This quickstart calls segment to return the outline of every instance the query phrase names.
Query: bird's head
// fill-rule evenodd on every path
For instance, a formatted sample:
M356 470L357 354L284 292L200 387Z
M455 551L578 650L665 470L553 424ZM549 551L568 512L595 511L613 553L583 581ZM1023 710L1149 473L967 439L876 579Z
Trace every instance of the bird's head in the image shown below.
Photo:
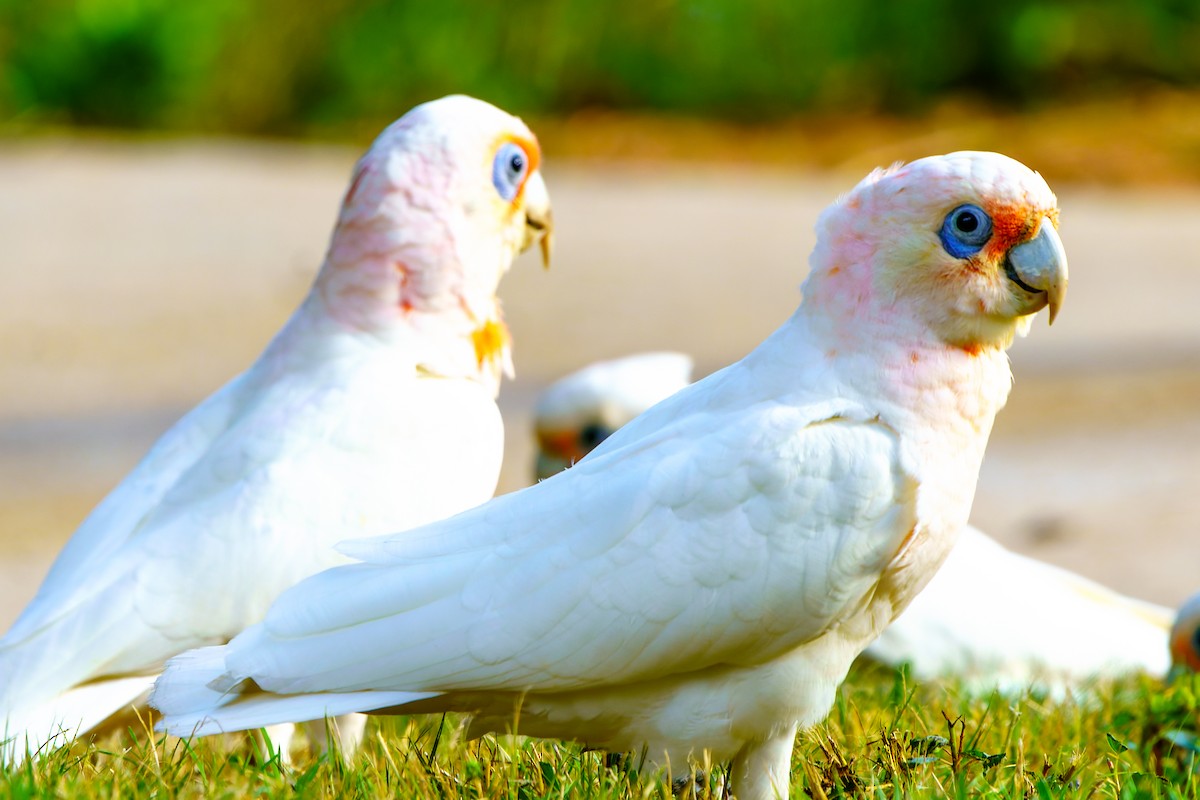
M1187 599L1179 610L1169 636L1169 648L1173 671L1200 672L1200 593Z
M535 413L535 432L538 448L536 476L539 480L547 478L573 465L625 424L660 401L690 384L693 364L691 357L677 352L651 352L591 364L559 380L546 389L539 398Z
M1067 288L1067 259L1057 231L1059 213L1056 198L1040 175L1009 157L989 152L958 152L876 170L822 215L812 274L804 289L807 300L830 302L857 319L911 320L945 343L968 350L1009 345L1015 334L1027 331L1033 314L1047 306L1053 323Z
M419 105L383 131L354 169L318 286L331 315L343 323L383 333L399 324L435 335L467 337L481 368L508 364L508 336L495 295L499 282L515 255L540 242L544 264L549 265L553 214L540 170L541 154L536 138L521 120L485 102L459 94Z

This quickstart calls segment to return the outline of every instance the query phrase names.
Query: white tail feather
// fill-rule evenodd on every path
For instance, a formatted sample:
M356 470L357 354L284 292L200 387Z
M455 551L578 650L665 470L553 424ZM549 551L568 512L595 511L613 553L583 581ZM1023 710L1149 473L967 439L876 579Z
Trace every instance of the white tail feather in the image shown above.
M158 681L150 698L150 704L162 713L163 719L156 725L157 730L184 737L252 729L283 723L302 722L401 705L433 697L438 693L373 691L296 695L275 695L253 688L249 693L239 693L239 688L250 685L233 679L225 671L226 646L216 646L189 651L170 660L163 672L164 680Z
M169 660L163 671L165 679L156 683L150 697L150 704L165 716L190 715L220 707L237 696L210 686L225 674L225 646L211 646L188 651Z
M387 691L363 691L363 692L296 695L279 695L260 693L245 696L227 695L227 704L188 713L166 714L157 725L156 730L182 737L201 736L253 729L288 722L301 722L404 705L433 697L438 693L391 692Z

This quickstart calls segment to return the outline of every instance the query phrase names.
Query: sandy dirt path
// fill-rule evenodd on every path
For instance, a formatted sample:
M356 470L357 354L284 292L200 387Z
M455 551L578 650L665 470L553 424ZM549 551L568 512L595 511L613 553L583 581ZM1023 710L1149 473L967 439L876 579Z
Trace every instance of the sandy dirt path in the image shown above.
M31 595L54 554L82 518L175 418L250 363L302 296L319 263L355 152L341 148L214 142L113 143L44 141L0 145L0 628L5 627ZM1200 192L1119 192L1058 186L1073 282L1060 322L1048 332L1043 319L1013 353L1017 387L995 430L977 496L973 521L1008 544L1161 603L1176 604L1200 585L1200 319L1194 305L1200 294ZM861 176L770 172L725 168L567 163L546 169L559 229L555 268L544 274L531 256L520 260L501 288L516 343L517 379L501 392L509 442L501 492L525 485L531 462L529 411L538 391L556 377L592 360L649 349L679 349L695 354L702 374L739 358L786 318L796 304L819 209Z

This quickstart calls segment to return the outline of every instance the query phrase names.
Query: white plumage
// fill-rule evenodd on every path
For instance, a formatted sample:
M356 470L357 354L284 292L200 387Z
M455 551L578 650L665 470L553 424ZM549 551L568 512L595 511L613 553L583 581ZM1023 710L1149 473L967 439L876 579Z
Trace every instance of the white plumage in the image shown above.
M795 731L824 717L853 657L902 609L945 556L966 520L988 431L1012 384L1005 349L1030 315L1049 304L1054 313L1065 289L1066 262L1054 228L1056 200L1038 175L996 154L960 153L875 172L823 214L804 301L794 316L746 358L674 395L616 432L572 470L422 529L341 545L359 563L328 570L283 593L266 617L227 645L174 659L151 698L170 733L203 734L355 709L410 713L459 709L475 714L471 734L513 727L525 734L574 738L605 749L644 751L652 762L677 769L706 749L716 761L733 760L733 792L743 800L785 795Z
M13 761L84 732L142 696L167 658L193 647L224 642L261 618L278 593L304 577L345 560L331 546L346 535L368 535L419 525L482 502L493 493L500 466L503 430L494 400L509 349L494 290L514 255L546 232L549 210L534 138L521 121L477 99L453 97L419 106L384 131L357 166L323 266L309 295L253 366L176 423L122 483L91 513L62 551L32 602L0 642L0 729L8 735L0 760Z
M863 655L894 666L907 663L920 680L959 676L972 690L1017 692L1032 687L1060 695L1084 688L1091 681L1139 671L1163 678L1168 668L1167 632L1173 616L1169 609L1122 595L1080 575L1008 550L973 526L964 530L943 566L903 613L866 650ZM679 353L646 353L592 364L552 384L538 400L535 424L539 443L538 478L544 478L583 458L595 445L596 432L612 431L690 383L692 360ZM1176 661L1200 663L1191 630L1175 636ZM1190 621L1194 631L1198 614L1193 611ZM1179 619L1188 619L1186 606Z

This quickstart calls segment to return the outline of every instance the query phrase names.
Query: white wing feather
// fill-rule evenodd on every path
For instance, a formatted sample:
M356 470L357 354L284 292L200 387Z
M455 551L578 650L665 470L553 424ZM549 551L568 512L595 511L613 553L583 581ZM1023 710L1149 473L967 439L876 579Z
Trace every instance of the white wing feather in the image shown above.
M719 664L759 663L811 639L860 609L915 522L915 481L898 467L898 442L890 429L849 402L793 406L771 403L734 413L676 415L695 387L657 408L643 426L627 427L569 472L420 530L342 545L343 551L368 562L337 568L311 578L281 596L263 623L248 630L226 649L224 683L231 687L246 676L268 691L292 693L374 690L441 692L476 689L556 691L650 679ZM155 696L154 704L173 708L170 697ZM226 722L214 708L207 716Z
M96 589L91 580L98 564L118 549L171 488L205 453L236 411L242 378L235 379L179 420L164 434L136 467L89 515L60 552L34 598L14 623L0 644L10 644L26 638L88 597Z
M89 519L61 555L35 599L0 644L0 707L8 710L10 732L58 726L59 694L92 677L154 674L168 657L192 647L223 642L262 617L274 596L304 576L346 560L332 546L346 530L373 531L419 524L483 501L493 492L501 452L502 426L488 390L471 382L399 377L391 358L322 363L323 375L298 374L244 391L253 374L242 376L177 423ZM144 685L103 713L114 711L136 699ZM453 425L429 426L429 418L455 420ZM476 456L464 465L460 452Z
M908 663L923 680L958 674L973 688L1023 690L1031 684L1062 693L1092 679L1137 671L1164 677L1168 666L1167 630L1172 616L1169 609L1125 596L1078 575L1009 551L975 528L966 528L943 568L889 630L867 648L866 655L890 664ZM649 353L591 364L554 384L538 399L537 425L581 427L595 420L624 422L687 385L691 362L685 355L669 353ZM626 417L613 419L612 409L622 410Z

